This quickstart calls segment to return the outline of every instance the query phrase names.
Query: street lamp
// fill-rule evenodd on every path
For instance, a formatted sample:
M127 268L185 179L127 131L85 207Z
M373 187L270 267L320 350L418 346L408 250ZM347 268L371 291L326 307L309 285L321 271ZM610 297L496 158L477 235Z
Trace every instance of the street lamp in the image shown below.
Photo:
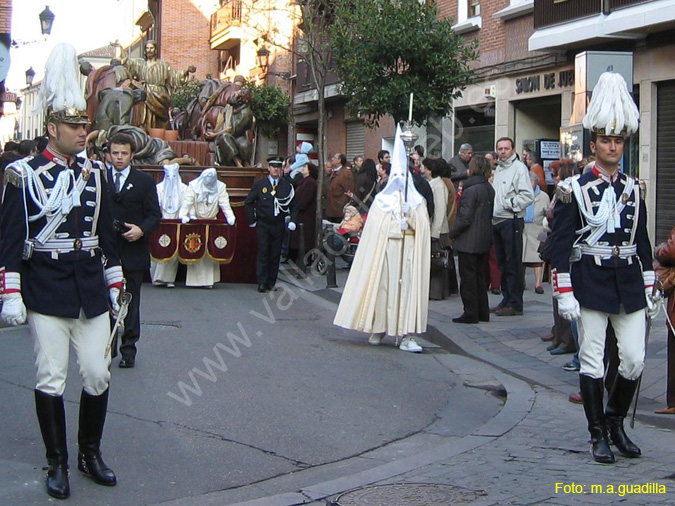
M39 14L39 16L41 27L41 33L46 36L46 35L50 35L54 20L55 20L55 15L50 11L49 6L46 6L44 10Z
M11 47L15 49L21 46L26 45L38 43L43 43L46 41L46 37L50 35L55 17L54 13L49 9L49 6L46 6L45 8L39 15L40 24L41 28L41 32L45 39L39 40L40 39L32 40L11 40Z
M262 69L263 73L266 73L268 68L269 62L270 51L263 45L257 52L258 66Z
M26 81L26 86L29 87L32 85L34 78L36 73L31 66L25 73Z

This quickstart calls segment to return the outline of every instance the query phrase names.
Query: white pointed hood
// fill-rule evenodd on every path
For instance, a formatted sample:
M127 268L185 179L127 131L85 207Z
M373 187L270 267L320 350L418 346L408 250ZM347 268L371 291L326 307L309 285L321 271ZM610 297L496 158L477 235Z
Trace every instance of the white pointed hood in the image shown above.
M164 165L163 168L165 176L163 182L164 184L163 199L161 206L164 211L168 213L176 213L180 209L181 203L181 185L182 181L179 172L179 165L175 162L174 164Z
M395 136L391 170L385 187L381 192L377 194L374 200L374 204L384 211L389 212L400 209L401 202L406 200L411 210L422 204L426 205L425 200L417 190L414 185L410 171L408 169L408 158L404 144L401 138L401 128L398 124ZM406 180L407 182L407 199L406 196Z

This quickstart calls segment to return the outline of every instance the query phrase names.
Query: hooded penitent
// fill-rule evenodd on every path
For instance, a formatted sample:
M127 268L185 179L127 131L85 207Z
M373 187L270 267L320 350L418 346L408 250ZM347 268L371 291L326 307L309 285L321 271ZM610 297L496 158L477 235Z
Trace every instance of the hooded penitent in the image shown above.
M430 226L425 200L417 191L407 168L407 158L399 126L396 133L390 176L384 190L377 195L367 217L356 253L334 321L337 326L366 332L383 333L397 337L425 332L427 326L431 251L430 246Z
M181 185L182 181L179 172L179 164L175 163L174 164L164 165L163 168L165 174L164 179L163 192L161 205L163 212L172 214L179 211L181 204Z

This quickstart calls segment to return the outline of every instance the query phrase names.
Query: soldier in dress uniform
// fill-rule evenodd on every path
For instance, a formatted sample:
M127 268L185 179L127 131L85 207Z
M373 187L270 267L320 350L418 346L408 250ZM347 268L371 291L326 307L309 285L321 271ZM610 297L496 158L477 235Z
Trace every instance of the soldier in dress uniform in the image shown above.
M623 424L644 366L646 318L653 318L659 310L659 301L654 287L655 277L652 267L652 250L646 227L645 187L642 182L619 171L626 136L637 131L639 114L621 75L608 72L601 75L582 124L592 132L591 148L597 160L591 172L567 179L557 186L558 202L555 208L552 230L552 281L560 313L566 320L579 320L580 387L592 445L591 452L596 462L612 463L616 460L609 444L613 444L625 457L634 458L641 456L641 451L626 435ZM620 365L605 408L603 403L604 351L608 319L616 331Z
M298 213L297 204L294 198L294 190L290 182L281 177L283 159L279 157L269 157L268 162L268 176L255 182L245 200L245 210L250 227L257 227L258 248L257 269L258 292L265 292L273 289L277 279L285 226L290 231L295 231ZM286 226L286 216L290 216L290 220Z
M108 404L110 356L107 352L110 334L109 308L119 312L119 297L123 282L122 270L115 250L111 216L107 205L102 170L88 160L77 156L85 147L87 119L83 112L86 105L79 86L76 53L72 46L61 44L56 46L48 61L40 96L47 110L48 147L41 154L15 162L6 169L0 227L2 234L0 249L3 306L0 318L12 325L20 325L27 320L34 343L37 370L35 394L36 410L48 460L47 493L61 500L69 496L68 459L63 395L68 370L69 348L72 342L83 379L83 388L80 400L77 468L99 484L113 486L117 477L101 458L100 445Z

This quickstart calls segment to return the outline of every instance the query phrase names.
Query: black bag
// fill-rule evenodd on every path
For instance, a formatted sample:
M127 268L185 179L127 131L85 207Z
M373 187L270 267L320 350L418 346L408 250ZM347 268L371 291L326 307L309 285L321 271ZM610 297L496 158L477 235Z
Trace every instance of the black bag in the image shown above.
M448 250L441 250L431 254L431 265L432 269L436 268L437 269L444 269L446 270L450 268L450 256Z
M552 235L553 234L549 233L545 241L541 242L541 240L537 251L541 259L546 263L550 263L551 259L552 251Z

